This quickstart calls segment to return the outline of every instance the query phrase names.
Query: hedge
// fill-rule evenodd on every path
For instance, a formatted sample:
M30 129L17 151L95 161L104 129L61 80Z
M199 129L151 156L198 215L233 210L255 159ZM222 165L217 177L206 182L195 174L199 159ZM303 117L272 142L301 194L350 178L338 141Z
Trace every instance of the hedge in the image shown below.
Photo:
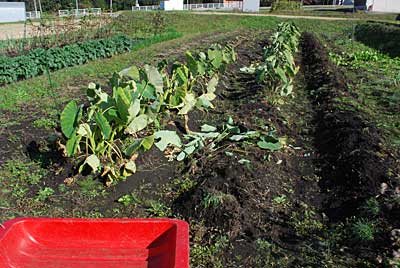
M43 74L46 70L53 71L72 66L83 64L91 60L110 57L116 54L122 53L130 50L137 41L136 41L125 35L117 35L109 38L93 40L77 43L61 47L47 49L36 49L29 52L28 54L15 57L0 57L0 86L9 83Z
M380 23L366 23L357 25L355 29L355 36L356 40L361 42L368 46L387 54L392 57L400 57L400 27L393 25L388 25Z

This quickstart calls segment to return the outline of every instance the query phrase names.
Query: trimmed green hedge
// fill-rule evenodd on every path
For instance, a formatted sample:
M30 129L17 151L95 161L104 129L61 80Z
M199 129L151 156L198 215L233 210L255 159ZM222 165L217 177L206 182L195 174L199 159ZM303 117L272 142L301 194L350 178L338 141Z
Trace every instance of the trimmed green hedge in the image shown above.
M357 25L355 29L355 36L356 40L361 42L368 46L378 50L389 55L393 57L400 57L400 27L393 25L388 25L380 23L366 23Z
M53 71L77 65L83 64L91 60L102 58L112 57L113 55L125 52L130 51L134 44L138 42L125 35L117 35L110 38L101 39L72 44L67 46L47 49L36 49L29 52L28 54L15 57L0 57L0 86L9 83L43 74L46 70Z

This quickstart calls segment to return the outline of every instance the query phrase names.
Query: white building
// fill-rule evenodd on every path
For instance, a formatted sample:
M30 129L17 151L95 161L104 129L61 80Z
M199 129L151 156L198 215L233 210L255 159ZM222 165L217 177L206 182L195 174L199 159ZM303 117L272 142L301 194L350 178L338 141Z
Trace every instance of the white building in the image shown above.
M381 12L396 13L400 13L400 0L367 0L366 6L367 4L367 10L373 11L376 12Z
M25 21L26 19L26 12L25 3L23 2L0 2L0 23L7 22L12 22Z
M246 12L258 12L260 8L260 0L243 0L243 11Z
M183 10L184 8L184 1L182 0L163 0L160 2L160 6L161 10L169 11L172 10Z

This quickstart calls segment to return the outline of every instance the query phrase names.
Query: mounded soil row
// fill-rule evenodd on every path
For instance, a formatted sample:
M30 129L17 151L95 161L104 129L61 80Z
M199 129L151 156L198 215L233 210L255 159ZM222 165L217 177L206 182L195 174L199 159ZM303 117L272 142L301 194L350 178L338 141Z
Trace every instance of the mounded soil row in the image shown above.
M338 104L337 98L344 95L349 95L344 77L341 73L329 60L327 51L313 34L304 32L301 42L303 69L307 83L307 87L317 113L315 119L317 123L315 137L315 146L320 154L320 164L322 181L320 186L327 194L327 199L325 203L326 212L331 220L343 219L356 214L357 207L369 197L378 195L381 183L389 183L388 170L391 163L390 159L382 157L383 147L382 133L365 118L354 110L343 110Z

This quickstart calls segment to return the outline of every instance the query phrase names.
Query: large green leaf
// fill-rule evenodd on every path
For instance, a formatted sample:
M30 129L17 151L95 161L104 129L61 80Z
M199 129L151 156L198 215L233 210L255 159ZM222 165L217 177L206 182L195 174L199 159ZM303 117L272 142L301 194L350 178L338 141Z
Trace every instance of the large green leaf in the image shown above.
M173 145L177 147L181 147L182 145L180 137L179 137L175 131L163 130L155 133L154 136L155 140L157 140L159 141L155 143L156 147L161 151L165 151L165 150L169 145Z
M199 73L199 65L195 58L192 56L191 52L187 51L186 53L186 57L187 65L191 73L195 76Z
M78 126L80 120L82 116L82 108L77 106L76 102L74 101L70 101L66 106L61 114L61 127L62 131L66 138L71 138L74 134Z
M129 91L119 87L119 88L116 89L116 104L118 112L122 121L126 123L128 121L129 115L129 109L131 105L131 95Z
M77 153L79 145L80 139L81 141L81 136L79 135L75 135L75 134L69 138L66 144L66 146L67 156L70 157Z
M103 114L102 114L98 112L95 116L95 120L100 129L103 136L105 140L108 140L110 137L112 131L111 127L109 123Z

